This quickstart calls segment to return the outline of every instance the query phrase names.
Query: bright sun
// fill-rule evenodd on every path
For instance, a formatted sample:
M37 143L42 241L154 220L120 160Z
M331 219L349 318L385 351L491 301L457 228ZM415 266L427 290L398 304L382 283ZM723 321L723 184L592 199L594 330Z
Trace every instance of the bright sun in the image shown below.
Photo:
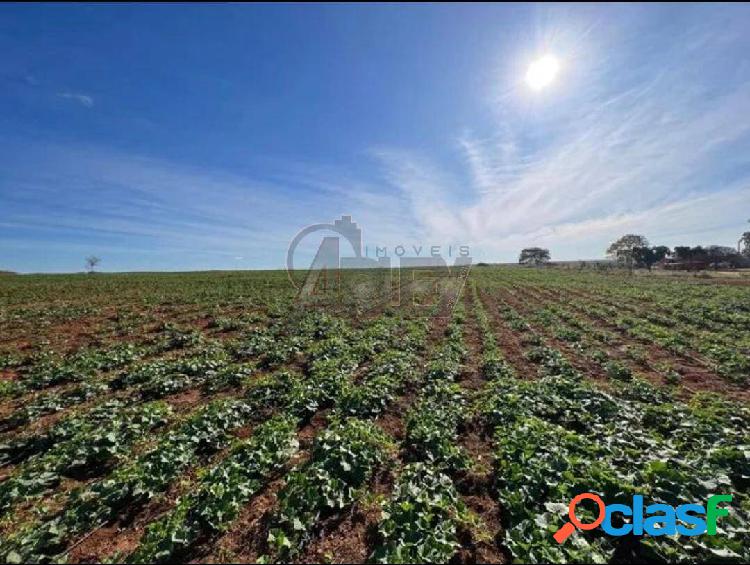
M551 84L555 79L560 69L560 65L556 57L550 55L546 55L535 61L530 65L526 74L526 81L530 88L534 90L540 90Z

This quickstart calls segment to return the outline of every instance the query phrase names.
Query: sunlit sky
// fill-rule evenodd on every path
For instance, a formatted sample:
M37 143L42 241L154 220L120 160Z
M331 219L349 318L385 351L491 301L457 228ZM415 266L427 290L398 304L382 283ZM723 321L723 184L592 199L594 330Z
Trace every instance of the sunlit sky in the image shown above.
M391 5L184 6L2 5L0 14L0 271L81 271L86 255L100 255L102 271L267 268L283 266L288 243L302 227L350 214L363 228L365 243L380 246L469 244L475 261L515 261L522 246L548 246L554 259L602 258L608 243L625 233L643 233L655 244L736 244L750 213L750 6L666 5ZM529 81L530 65L553 56L557 72L540 86Z

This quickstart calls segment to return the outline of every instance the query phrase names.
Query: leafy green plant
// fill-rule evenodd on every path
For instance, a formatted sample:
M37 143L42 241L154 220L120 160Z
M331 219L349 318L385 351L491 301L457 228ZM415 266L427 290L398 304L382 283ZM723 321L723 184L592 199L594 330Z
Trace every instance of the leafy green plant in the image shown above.
M372 560L379 563L448 563L460 546L458 535L460 529L471 521L468 512L450 478L429 464L413 463L404 469L390 499L382 505L382 518L378 527L380 542L372 556Z
M610 379L622 381L629 381L634 377L630 368L616 361L611 361L606 364L605 368L607 375Z
M249 406L241 401L231 400L213 402L190 418L176 430L171 431L153 448L132 462L116 469L110 476L73 492L64 509L57 515L41 523L27 526L0 544L0 558L6 561L19 562L49 560L63 550L73 536L87 531L99 524L113 518L121 509L142 504L167 488L170 483L189 465L226 445L229 431L246 421L252 415Z
M466 408L465 396L460 386L453 383L437 383L428 385L426 392L407 416L405 446L412 460L430 463L440 469L460 470L468 468L470 464L469 459L458 444L458 427L463 419Z
M90 419L78 421L79 429L64 441L60 441L45 453L31 458L18 468L11 477L0 484L0 512L4 512L16 501L37 496L58 483L64 475L95 471L111 463L117 458L127 452L130 445L155 427L165 423L170 411L168 406L160 402L125 408L118 402L110 402L97 413L101 418L97 420Z
M274 516L268 538L269 546L278 558L283 559L293 556L311 537L313 526L324 516L340 512L355 500L358 490L366 485L378 467L384 464L393 448L388 438L372 423L351 418L333 424L316 439L309 462L288 475L285 486L279 494L277 511Z
M149 525L138 548L128 556L127 562L132 563L164 562L183 554L201 535L223 531L237 516L242 506L277 471L282 468L297 448L295 419L280 416L266 422L257 428L251 438L236 445L226 458L202 476L196 491L181 499L171 512Z

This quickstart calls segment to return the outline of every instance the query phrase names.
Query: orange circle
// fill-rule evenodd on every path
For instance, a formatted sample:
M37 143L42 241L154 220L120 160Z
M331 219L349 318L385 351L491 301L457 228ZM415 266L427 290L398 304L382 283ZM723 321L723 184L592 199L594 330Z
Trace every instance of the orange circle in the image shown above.
M603 521L605 517L606 509L605 505L601 498L597 495L592 493L582 493L572 499L569 505L569 518L571 523L577 528L581 530L590 530L599 526ZM575 512L575 508L578 503L585 499L592 500L597 503L599 510L599 516L595 521L589 524L582 524L576 517Z

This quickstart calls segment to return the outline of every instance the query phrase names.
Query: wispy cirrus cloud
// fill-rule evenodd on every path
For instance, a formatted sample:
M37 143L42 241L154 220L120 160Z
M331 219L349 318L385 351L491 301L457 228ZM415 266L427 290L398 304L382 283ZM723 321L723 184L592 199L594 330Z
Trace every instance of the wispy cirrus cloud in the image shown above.
M400 205L398 194L385 194L381 187L354 178L344 170L302 163L274 163L273 173L260 178L92 146L60 145L0 138L0 160L4 171L0 178L0 234L6 247L43 254L52 249L68 249L72 254L86 248L109 256L108 269L177 268L233 268L236 261L247 260L248 267L283 268L287 247L297 232L308 224L332 222L342 214L352 214L373 245L402 243L412 209Z
M578 105L565 107L569 120L556 119L545 127L542 141L513 133L534 121L502 113L497 123L482 135L467 131L457 137L457 152L463 159L459 172L420 153L407 150L379 153L388 178L412 203L414 215L429 237L444 237L471 242L490 258L512 259L522 245L549 245L558 258L600 257L608 242L627 231L641 232L658 242L672 245L684 243L732 244L750 213L750 122L739 117L750 114L750 66L731 67L705 81L696 72L723 58L724 39L711 43L694 27L689 33L702 37L650 70L648 61L626 88L606 90L590 84L590 93L579 97Z
M100 123L77 138L73 130L81 115L72 116L57 146L42 134L23 141L17 136L0 137L0 232L4 250L16 249L15 255L0 253L0 259L9 266L54 263L54 269L69 270L87 253L104 253L108 268L232 268L242 261L253 267L281 267L289 241L302 227L350 214L364 228L365 244L384 246L467 243L478 260L513 260L522 246L549 246L555 259L600 258L610 241L626 232L642 232L656 244L733 244L750 216L750 103L750 44L746 31L750 11L745 8L612 6L595 7L581 34L565 17L540 20L540 28L551 22L567 33L538 34L574 46L557 52L564 64L558 89L535 98L520 85L524 69L513 40L497 56L512 60L513 72L494 79L496 88L486 87L486 106L444 129L423 128L425 121L439 121L447 105L430 106L431 88L414 89L406 76L392 88L410 88L430 112L400 113L421 136L390 136L371 127L347 123L362 145L333 155L327 163L304 161L321 157L317 151L296 153L296 138L284 145L273 135L272 151L289 147L283 158L266 155L263 143L248 144L248 161L232 161L245 137L231 136L231 150L199 141L207 126L196 127L194 144L166 134L158 143L133 143L135 129L122 137L97 137ZM270 104L267 117L247 128L272 128L306 107L295 100L293 106ZM457 107L481 105L471 86L460 93L466 73L461 66L451 69ZM45 86L43 102L55 95L89 109L96 103L90 94ZM201 118L208 107L201 98L199 106L162 101L164 113ZM232 116L244 116L249 103L243 95ZM489 65L484 49L464 58ZM551 11L583 13L582 7L556 6ZM336 132L327 126L315 143ZM210 124L208 140L222 139ZM428 57L418 65L445 63ZM220 104L232 105L222 90ZM53 84L77 84L72 77ZM69 140L90 138L90 145ZM214 77L213 61L205 76Z
M477 258L512 261L520 248L529 245L549 246L557 259L601 257L609 241L625 232L640 232L660 243L732 243L748 215L750 198L750 125L737 117L750 114L750 80L741 80L707 100L705 92L668 90L671 78L667 76L599 101L585 114L555 131L554 142L534 146L503 122L483 137L464 130L454 141L459 167L451 167L419 151L380 146L370 153L381 168L374 178L346 168L280 161L273 164L266 180L88 146L31 145L19 148L17 141L7 140L2 195L4 214L0 226L15 233L16 243L27 249L29 239L63 238L78 252L95 242L109 254L131 254L136 265L146 257L173 256L176 268L198 261L205 267L225 267L245 256L252 267L281 267L288 242L306 224L330 221L347 212L364 228L366 242L373 245L470 243Z
M74 92L64 91L65 92L60 92L56 95L61 98L74 101L87 108L92 108L94 105L94 100L92 96L86 94Z

